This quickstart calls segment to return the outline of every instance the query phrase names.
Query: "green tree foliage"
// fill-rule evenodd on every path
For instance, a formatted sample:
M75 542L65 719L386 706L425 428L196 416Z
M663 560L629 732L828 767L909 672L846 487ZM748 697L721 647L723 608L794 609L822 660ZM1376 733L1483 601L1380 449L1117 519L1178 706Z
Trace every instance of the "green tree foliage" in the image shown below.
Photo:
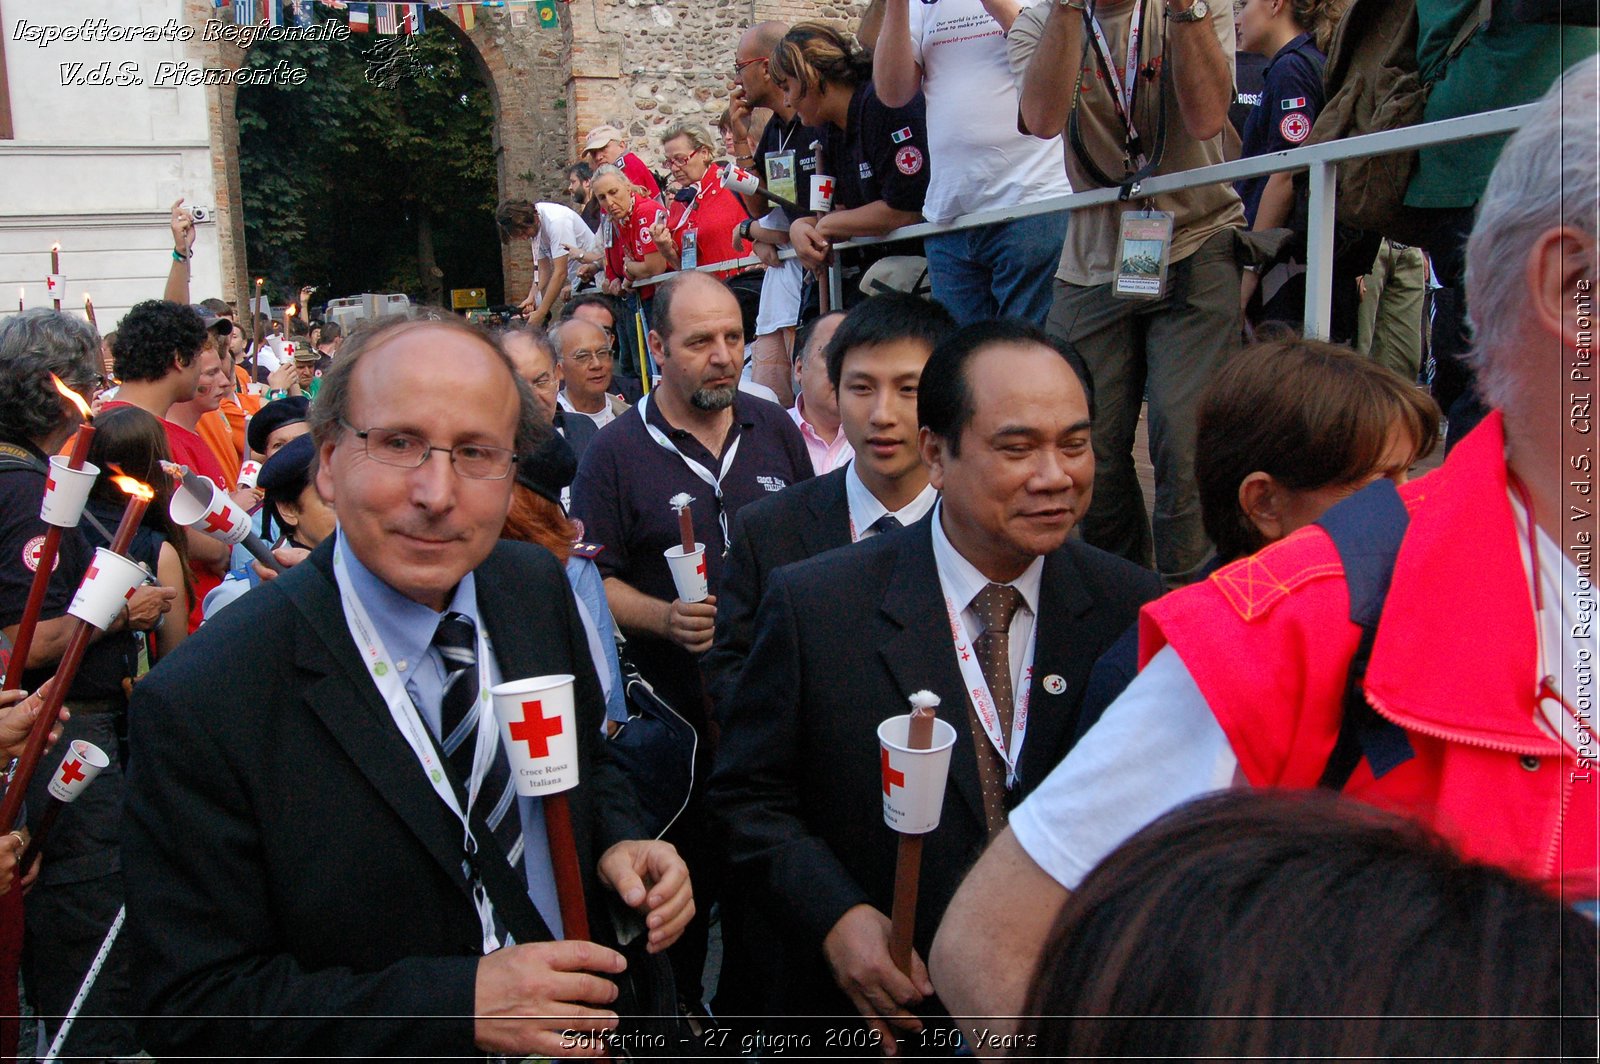
M432 16L428 32L410 36L353 35L348 42L259 42L248 52L247 65L266 69L281 61L307 69L308 77L299 86L242 86L238 92L241 170L249 269L268 278L269 289L284 299L303 282L320 285L315 301L367 291L402 292L436 303L449 288L486 287L492 303L501 299L500 252L492 217L497 189L493 142L494 113L491 98L464 43Z

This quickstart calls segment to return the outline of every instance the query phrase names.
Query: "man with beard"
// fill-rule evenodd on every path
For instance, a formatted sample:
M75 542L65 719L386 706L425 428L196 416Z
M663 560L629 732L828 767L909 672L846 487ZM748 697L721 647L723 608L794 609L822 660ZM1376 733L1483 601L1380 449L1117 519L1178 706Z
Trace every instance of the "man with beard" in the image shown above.
M614 617L627 636L632 662L660 695L697 727L702 736L700 781L712 752L706 739L706 697L697 659L711 647L729 522L743 506L812 476L812 465L800 434L782 408L737 390L745 339L737 300L724 283L706 274L693 273L672 278L659 285L648 343L661 371L661 382L628 413L602 428L585 453L572 487L573 515L583 522L585 540L604 547L596 559ZM704 545L710 598L689 604L678 598L663 551L680 543L679 519L668 501L682 492L691 496L695 539ZM714 878L703 871L708 839L698 793L668 836L685 856L708 914ZM704 955L704 924L696 921L673 958L681 996L697 1002Z

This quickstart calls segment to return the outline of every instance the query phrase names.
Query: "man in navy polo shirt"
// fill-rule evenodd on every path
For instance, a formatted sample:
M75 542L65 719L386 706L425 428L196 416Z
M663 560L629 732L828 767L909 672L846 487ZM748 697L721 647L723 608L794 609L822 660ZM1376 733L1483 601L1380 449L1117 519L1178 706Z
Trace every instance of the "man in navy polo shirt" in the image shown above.
M587 448L572 487L573 515L583 522L584 538L605 548L596 558L613 614L627 636L629 655L643 677L702 734L700 769L708 768L712 751L705 739L709 716L698 659L712 645L717 591L726 550L728 522L741 507L814 475L801 434L781 407L738 390L745 334L738 301L724 283L708 274L690 273L662 283L656 292L648 345L663 374L658 385L630 411L603 427ZM696 541L704 544L711 597L699 604L679 601L663 551L680 543L679 521L668 500L682 492L690 495ZM700 898L708 897L701 875L707 839L697 797L669 834L690 864ZM693 925L674 959L681 995L694 1001L703 960L703 928ZM697 772L697 791L706 774Z

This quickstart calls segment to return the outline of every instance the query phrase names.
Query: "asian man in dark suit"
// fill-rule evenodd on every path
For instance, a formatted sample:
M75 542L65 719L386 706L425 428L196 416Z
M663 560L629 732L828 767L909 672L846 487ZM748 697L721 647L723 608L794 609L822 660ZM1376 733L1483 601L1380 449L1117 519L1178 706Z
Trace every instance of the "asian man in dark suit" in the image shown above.
M776 571L758 614L753 649L731 697L711 795L725 826L733 862L751 879L777 933L785 970L772 978L770 1011L789 1017L862 1015L872 1044L890 1045L895 1032L907 1036L902 1051L917 1050L922 1019L942 1013L921 959L962 874L1004 824L1007 811L1061 759L1072 741L1077 705L1093 661L1161 588L1155 574L1067 537L1089 505L1093 471L1088 398L1064 355L1030 324L1001 322L968 326L939 344L921 374L919 451L942 498L928 521ZM887 952L897 836L884 825L877 725L908 710L908 696L926 688L943 698L939 715L957 731L940 825L925 837L912 973L896 970ZM948 1029L920 1044L949 1046ZM966 692L979 691L984 717Z
M943 305L901 292L868 298L843 316L827 316L810 324L817 329L834 326L827 335L805 334L803 343L822 342L829 380L837 395L842 429L855 453L849 464L744 508L734 518L718 607L716 641L701 666L720 719L726 712L726 701L750 647L756 613L771 573L778 568L922 519L936 500L917 446L917 391L922 369L935 345L957 327Z
M353 340L324 381L311 421L319 452L318 489L338 513L340 529L302 564L244 597L138 684L133 701L124 854L133 978L147 1048L160 1055L418 1057L494 1053L584 1056L603 1052L602 1043L562 1034L610 1029L623 965L606 907L617 898L644 918L651 952L670 945L694 911L686 868L670 844L641 840L631 785L605 758L599 738L603 706L581 622L560 566L540 548L496 542L510 501L514 452L534 448L545 434L528 388L487 334L463 322L423 320L387 324ZM595 941L565 940L540 802L514 794L503 749L476 731L481 684L553 673L574 675L581 784L568 795Z

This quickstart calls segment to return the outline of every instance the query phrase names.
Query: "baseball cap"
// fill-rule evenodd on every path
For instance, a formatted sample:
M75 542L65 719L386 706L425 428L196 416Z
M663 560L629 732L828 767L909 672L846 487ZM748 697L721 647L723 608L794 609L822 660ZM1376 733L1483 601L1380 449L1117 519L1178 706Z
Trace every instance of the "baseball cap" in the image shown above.
M209 331L213 331L221 335L229 335L234 327L233 322L227 318L221 317L208 308L201 304L191 304L189 308L199 315L205 328Z
M584 145L583 152L587 153L604 147L613 141L625 141L625 135L620 128L610 125L603 125L594 128L590 131Z

